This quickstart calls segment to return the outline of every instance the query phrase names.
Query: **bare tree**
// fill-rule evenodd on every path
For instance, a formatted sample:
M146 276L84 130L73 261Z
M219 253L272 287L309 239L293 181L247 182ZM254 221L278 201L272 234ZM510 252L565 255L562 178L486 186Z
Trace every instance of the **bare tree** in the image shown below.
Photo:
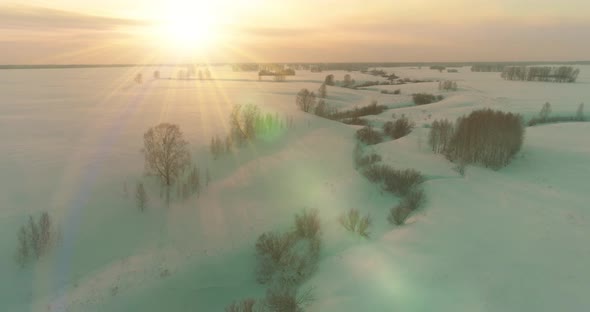
M169 190L177 178L190 163L190 154L187 147L188 143L183 137L183 135L178 125L166 123L162 123L150 129L144 134L144 145L145 165L147 173L159 177L162 184L166 187L167 201L169 201Z
M542 121L546 121L549 116L551 112L551 106L549 102L546 102L543 106L540 112L539 111L539 116Z
M334 86L334 75L330 74L325 77L325 82L323 82L327 85Z
M147 195L144 188L143 183L139 182L137 185L136 190L136 200L138 208L141 212L145 211L145 209L147 205L148 200Z
M296 102L297 106L302 110L305 112L311 112L313 109L316 103L316 95L312 92L306 89L302 89L297 93Z

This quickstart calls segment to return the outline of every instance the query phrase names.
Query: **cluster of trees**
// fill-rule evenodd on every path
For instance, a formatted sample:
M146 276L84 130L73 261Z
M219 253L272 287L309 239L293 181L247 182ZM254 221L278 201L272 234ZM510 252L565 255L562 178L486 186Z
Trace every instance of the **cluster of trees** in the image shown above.
M378 105L377 101L374 100L368 105L360 108L356 107L352 110L336 112L332 115L332 119L339 119L350 118L361 117L369 115L376 115L380 114L388 108L387 106L383 105Z
M445 119L441 120L436 120L432 123L428 141L433 151L433 152L442 154L449 149L450 141L452 137L454 128L452 122Z
M457 83L454 81L444 80L446 81L439 81L438 88L442 91L457 91L458 87L457 88Z
M469 115L458 118L454 126L446 120L436 121L432 125L429 136L429 143L434 152L444 154L449 160L458 162L462 165L476 163L496 169L506 166L520 149L524 138L524 129L522 117L519 115L488 109L474 111Z
M538 124L549 123L564 122L568 122L585 121L584 110L584 103L580 103L575 113L575 115L571 116L550 116L551 112L551 106L549 102L546 102L541 109L537 117L531 118L528 122L528 126L533 126Z
M425 93L415 93L417 94L412 94L412 96L413 100L416 105L423 105L433 103L439 101L441 101L444 97L441 95L436 96L436 95Z
M229 122L230 124L230 133L223 139L218 136L212 136L210 143L210 151L214 159L218 159L221 155L230 153L234 146L239 148L246 142L250 142L254 140L259 136L271 133L275 133L284 128L291 128L293 125L293 119L289 117L284 119L280 118L278 114L274 114L269 113L263 114L257 106L253 104L239 105L234 106L230 114Z
M56 234L52 226L51 218L47 212L43 212L39 217L37 221L31 216L29 216L28 223L21 226L17 234L17 240L16 261L22 268L31 260L37 260L49 251L56 241Z
M383 132L388 135L394 139L398 139L407 135L411 132L415 125L406 117L404 116L392 122L390 120L383 125Z
M507 80L534 81L538 81L563 82L572 83L576 81L580 71L576 68L569 66L552 67L546 66L506 66L501 73L501 77Z

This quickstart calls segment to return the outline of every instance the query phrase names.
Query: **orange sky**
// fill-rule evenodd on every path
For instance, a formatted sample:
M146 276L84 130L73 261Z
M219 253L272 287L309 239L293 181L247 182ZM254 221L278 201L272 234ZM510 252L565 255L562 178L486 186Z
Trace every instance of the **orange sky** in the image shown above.
M508 61L531 60L590 60L590 42L586 39L590 33L590 0L498 0L494 1L438 0L387 1L377 0L360 1L348 0L283 0L279 1L243 0L190 1L186 0L66 0L14 2L0 0L0 64L146 63L198 61L203 62L263 62L430 61Z

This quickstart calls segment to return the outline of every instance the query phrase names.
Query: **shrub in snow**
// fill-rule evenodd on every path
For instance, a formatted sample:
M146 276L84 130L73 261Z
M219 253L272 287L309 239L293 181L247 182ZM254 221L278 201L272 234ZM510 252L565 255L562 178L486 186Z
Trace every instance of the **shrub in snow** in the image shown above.
M279 312L303 312L305 307L310 304L313 300L311 293L311 288L307 291L298 294L297 289L282 287L275 287L267 290L266 299L265 297L264 303L266 311Z
M295 220L295 227L294 231L283 233L270 232L262 234L258 239L256 243L256 253L258 265L256 270L257 276L257 281L262 284L270 284L279 285L287 287L297 287L314 273L317 268L321 244L320 231L320 221L316 211L305 211L300 215L296 215Z
M387 165L381 164L374 164L366 167L362 172L364 176L368 178L372 182L382 184L383 188L387 191L397 195L404 196L415 187L422 183L424 179L420 172L413 169L398 170L394 169Z
M256 299L249 298L241 301L235 301L224 309L227 312L255 312L254 307L256 303Z
M33 216L29 216L28 223L22 226L17 233L17 241L16 262L23 268L30 259L37 259L44 255L53 245L55 241L56 235L52 227L52 222L48 212L43 212L36 223Z
M369 115L376 115L381 114L388 107L384 105L378 105L377 101L373 101L368 105L360 108L356 108L352 110L343 111L332 114L332 119L356 118Z
M319 217L318 212L315 208L314 210L306 210L301 214L297 214L295 217L295 233L299 238L310 239L314 239L319 235L321 226Z
M444 81L439 81L439 90L448 91L455 91L459 88L457 88L457 83L453 81L449 81L448 80Z
M449 146L453 133L453 125L449 120L444 119L442 120L435 120L432 124L430 128L429 137L428 141L430 146L435 153L444 153Z
M362 149L358 141L353 152L353 156L354 160L355 168L362 168L364 167L375 163L381 161L381 156L374 153L369 154L364 156L362 154Z
M142 212L145 211L147 204L148 200L147 195L144 188L143 183L139 182L136 187L136 201L138 209Z
M433 103L439 101L440 101L444 98L441 96L436 96L432 94L422 93L418 93L412 95L414 103L417 105L423 105Z
M348 211L344 213L339 217L339 221L344 228L351 232L356 233L363 237L368 238L370 233L369 232L369 228L372 223L372 221L369 214L361 217L359 211L353 208Z
M341 122L345 124L352 125L359 125L364 126L368 124L368 121L365 119L357 117L351 117L353 118L342 119Z
M405 221L411 212L411 210L406 207L404 207L400 205L397 206L393 207L392 207L388 216L388 220L391 224L400 225L404 224Z
M394 121L396 122L390 122L392 121L387 122L383 125L383 129L384 133L388 135L394 139L398 139L407 135L411 132L414 126L406 116L401 118Z
M382 134L376 131L370 126L366 126L361 129L357 130L356 134L356 138L363 143L368 145L372 145L380 143L382 140Z
M521 148L524 136L524 128L522 119L520 115L487 109L474 111L470 115L458 118L453 134L448 147L445 152L446 156L452 161L459 161L465 164L478 163L494 169L498 169L507 165L513 157Z

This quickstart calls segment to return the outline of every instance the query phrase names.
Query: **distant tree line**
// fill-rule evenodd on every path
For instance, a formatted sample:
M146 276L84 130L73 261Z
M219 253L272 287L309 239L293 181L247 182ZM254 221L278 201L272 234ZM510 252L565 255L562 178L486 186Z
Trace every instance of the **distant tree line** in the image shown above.
M509 66L504 68L501 74L501 77L507 80L531 81L562 82L572 83L576 81L580 71L576 68L569 66L552 67L546 66Z
M474 72L503 72L504 69L506 65L504 64L476 64L471 67L471 71Z

